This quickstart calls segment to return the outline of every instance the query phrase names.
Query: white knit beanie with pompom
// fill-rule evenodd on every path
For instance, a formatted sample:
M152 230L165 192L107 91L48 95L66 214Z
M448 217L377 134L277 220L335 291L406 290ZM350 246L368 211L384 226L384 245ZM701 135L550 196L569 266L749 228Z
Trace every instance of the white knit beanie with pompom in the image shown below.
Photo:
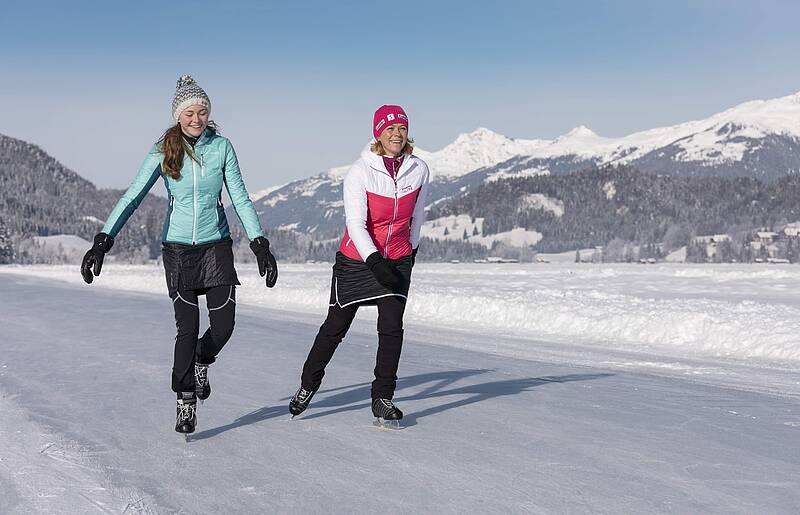
M211 104L209 97L190 75L183 75L178 79L175 94L172 103L172 112L174 120L177 122L182 111L188 107L194 105L200 105L206 107L210 112Z

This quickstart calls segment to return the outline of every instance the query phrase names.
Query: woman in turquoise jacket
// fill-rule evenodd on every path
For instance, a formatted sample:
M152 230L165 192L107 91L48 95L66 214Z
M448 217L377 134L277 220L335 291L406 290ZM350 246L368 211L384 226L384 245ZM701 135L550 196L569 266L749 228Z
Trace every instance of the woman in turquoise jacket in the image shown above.
M243 181L235 152L229 140L219 135L213 122L209 120L211 104L207 95L190 76L181 76L171 105L175 123L152 148L132 183L110 214L101 232L94 237L94 244L82 261L81 272L87 284L100 274L104 256L112 247L114 239L157 180L161 178L166 186L169 201L162 234L162 253L168 291L174 307L177 328L171 386L177 395L176 432L193 433L196 423L196 399L207 399L211 392L207 369L233 333L235 308L235 286L240 284L233 265L232 240L222 201L222 187L226 188L236 212L251 242L250 246L257 258L260 275L266 277L266 286L273 287L277 279L277 266ZM200 339L198 296L206 295L210 326Z

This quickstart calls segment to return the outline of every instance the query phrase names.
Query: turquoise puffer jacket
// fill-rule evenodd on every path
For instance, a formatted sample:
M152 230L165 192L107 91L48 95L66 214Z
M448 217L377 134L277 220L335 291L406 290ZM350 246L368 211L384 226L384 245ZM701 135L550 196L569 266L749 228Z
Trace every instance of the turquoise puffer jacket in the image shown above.
M185 155L180 179L176 180L162 173L163 154L156 145L152 148L135 178L106 221L103 232L115 237L157 180L162 177L169 195L169 201L162 236L163 242L197 245L221 240L230 237L230 232L221 198L223 185L225 185L236 212L250 240L265 235L245 186L233 147L227 139L206 128L196 143L194 149L197 161Z

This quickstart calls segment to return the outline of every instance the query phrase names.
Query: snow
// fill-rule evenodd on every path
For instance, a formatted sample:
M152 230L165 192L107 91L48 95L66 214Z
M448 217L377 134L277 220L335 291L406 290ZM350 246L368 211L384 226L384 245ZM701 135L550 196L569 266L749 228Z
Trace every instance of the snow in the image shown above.
M432 325L489 330L567 341L577 341L633 352L657 352L682 357L687 356L800 361L800 341L795 320L800 319L800 303L794 292L800 290L800 267L777 265L717 265L667 264L646 267L638 264L431 264L416 266L414 292L406 311L417 321ZM281 295L257 288L243 288L237 299L238 303L324 314L327 308L330 270L328 265L281 265ZM91 287L155 293L163 292L163 270L158 266L121 265L109 263ZM18 273L82 285L82 279L73 266L0 267L0 273ZM239 265L239 275L244 285L260 283L255 271ZM530 358L529 348L494 349L511 357ZM574 252L564 254L574 261Z
M92 243L75 235L54 235L50 236L34 236L33 238L36 243L44 248L55 249L60 245L63 251L67 253L77 252L84 253L92 246Z
M739 138L759 139L767 135L774 134L800 138L800 92L791 95L769 100L750 101L703 119L670 126L651 129L616 138L601 137L584 126L576 127L566 134L553 140L531 140L534 144L516 150L520 156L527 156L534 159L546 159L569 156L578 158L595 160L597 164L628 163L652 151L675 144L682 149L675 158L682 161L697 161L708 165L740 160L749 148L744 141L733 141Z
M83 216L82 219L93 222L99 225L104 225L105 221L97 218L93 216Z
M616 193L616 189L615 185L613 181L609 181L604 184L604 185L602 189L606 195L607 200L611 200L615 197Z
M539 262L546 263L559 263L566 264L575 262L576 251L566 251L559 253L537 253L536 258ZM594 252L594 249L591 249L591 252Z
M671 252L665 257L665 261L672 263L682 263L686 261L687 246L684 246L672 252Z
M273 207L279 203L287 200L288 196L284 194L278 194L270 197L263 201L264 204Z
M473 237L473 233L476 229L479 234L483 232L483 224L484 218L480 218L476 217L474 222L470 215L463 214L461 215L451 215L434 219L427 220L423 225L420 236L440 240L462 240L465 230L468 237L467 242Z
M511 230L484 236L479 235L470 237L466 241L473 243L479 243L490 249L496 241L514 247L523 247L536 245L544 237L541 233L523 228L515 228Z
M428 163L434 180L456 178L478 169L498 165L514 157L527 157L532 160L558 158L594 161L598 165L628 163L661 148L675 145L680 149L673 159L709 166L742 159L752 143L740 139L756 140L772 134L800 138L800 92L776 99L750 101L703 119L638 132L615 138L600 136L584 126L579 126L553 140L541 139L514 139L481 127L471 132L458 135L452 143L437 151L427 151L415 146L415 153ZM312 195L321 180L339 184L351 166L345 165L332 168L312 179L304 195ZM532 164L529 168L512 172L502 169L486 178L487 183L504 178L533 176L551 173L546 167ZM283 185L266 189L252 195L253 199L261 198L282 189ZM271 205L286 200L285 195L268 200Z
M519 199L520 205L517 211L522 211L532 209L539 209L550 212L560 218L564 213L564 202L558 199L549 197L543 194L536 193L524 195Z
M539 166L534 167L528 168L512 172L505 170L498 171L487 176L484 180L485 183L489 183L501 180L516 178L523 178L549 175L550 171L548 168Z
M277 185L266 188L250 194L250 199L254 202L286 186L288 183Z
M510 246L521 247L535 244L542 240L543 234L522 228L515 228L509 231L488 235L482 235L484 218L476 217L474 223L471 215L451 215L426 221L421 230L421 236L438 240L458 240L482 245L490 249L495 242L500 242ZM545 195L534 194L522 208L536 208L550 211L560 217L563 212L563 205L560 201L543 196ZM467 238L463 238L466 231ZM478 234L474 234L476 229Z
M730 324L745 341L749 331L779 347L788 330L796 332L800 269L750 266L416 265L395 402L407 413L403 431L382 431L371 427L368 399L375 349L375 309L363 309L328 369L323 387L302 419L289 422L285 404L296 387L301 366L326 307L329 266L283 265L277 289L268 290L254 272L241 264L236 333L210 371L214 394L199 410L199 430L188 444L173 432L174 397L169 388L174 322L160 267L109 265L91 287L81 283L75 267L0 267L0 310L4 315L4 351L0 356L0 501L1 513L376 513L797 513L800 508L800 457L796 444L800 422L797 358L749 360L747 346L734 337L726 348L712 335ZM620 326L609 341L609 327L624 324L623 311L650 321L636 328L640 337L661 333L663 342L647 346L630 341ZM690 313L707 316L711 339L726 356L711 352L682 325ZM563 336L551 335L546 327L559 305L580 330L561 325ZM686 339L679 345L665 332L671 324ZM511 325L509 330L494 322L498 316ZM515 334L531 318L539 322ZM514 311L511 302L528 309Z
M485 128L479 128L469 134L460 134L453 143L436 152L428 152L421 149L415 149L415 153L427 163L434 177L458 177L480 168L492 166L519 155L528 155L546 142L542 140L522 140L512 139Z

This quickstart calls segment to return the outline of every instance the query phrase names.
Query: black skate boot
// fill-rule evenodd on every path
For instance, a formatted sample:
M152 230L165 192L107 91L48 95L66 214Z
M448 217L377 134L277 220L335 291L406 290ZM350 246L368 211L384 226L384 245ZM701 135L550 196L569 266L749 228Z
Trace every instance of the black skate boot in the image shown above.
M293 396L289 403L289 411L293 418L305 411L316 391L317 390L306 390L301 386Z
M193 392L181 392L177 400L176 421L175 430L179 433L185 434L188 441L188 435L195 431L196 421L196 394Z
M390 399L381 398L373 399L372 406L372 411L375 418L373 425L389 429L400 429L400 421L403 417L402 411L395 406Z
M196 395L201 402L210 397L211 391L210 383L208 379L208 372L209 364L202 364L195 362L195 369Z

